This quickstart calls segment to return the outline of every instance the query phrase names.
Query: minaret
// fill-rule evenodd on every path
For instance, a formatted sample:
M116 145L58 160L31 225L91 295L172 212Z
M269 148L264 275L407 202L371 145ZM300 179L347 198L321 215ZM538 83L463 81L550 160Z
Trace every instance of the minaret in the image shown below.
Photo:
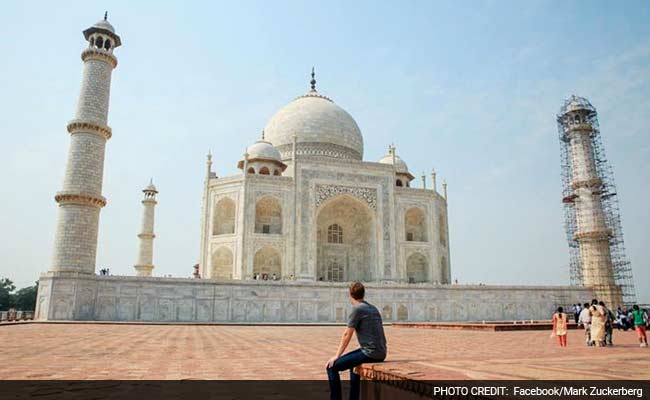
M557 117L559 133L564 152L564 168L565 184L563 201L567 207L567 228L570 244L578 253L573 261L578 265L573 266L572 276L578 273L577 282L593 289L597 298L604 301L609 308L623 305L623 293L620 284L616 281L615 276L624 277L628 272L629 266L616 243L622 243L622 233L616 221L621 221L608 204L615 200L616 192L609 176L604 153L600 147L598 122L595 108L584 98L571 96L565 103ZM632 285L631 290L632 296L634 291ZM629 274L631 279L631 268Z
M140 244L138 260L134 267L138 276L151 276L153 268L153 241L155 237L154 230L154 208L157 203L156 196L158 192L152 181L149 184L143 191L145 197L142 201L143 206L143 211L141 229L141 233L137 235L140 240Z
M432 169L431 175L432 181L432 190L435 192L437 192L437 175L435 169Z
M111 77L111 73L117 64L117 59L113 53L114 49L121 45L121 40L105 15L103 19L82 32L89 45L80 55L84 65L82 82L75 117L67 126L70 137L68 157L62 190L56 194L55 199L59 205L58 218L51 271L90 274L95 272L96 252L100 209L106 205L106 200L102 195L105 143L111 136L111 130L107 123Z

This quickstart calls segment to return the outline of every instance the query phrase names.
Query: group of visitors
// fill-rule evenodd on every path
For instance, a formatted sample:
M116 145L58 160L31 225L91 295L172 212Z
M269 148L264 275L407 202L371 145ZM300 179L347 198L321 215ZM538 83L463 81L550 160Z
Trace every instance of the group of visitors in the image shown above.
M253 279L256 280L269 280L276 281L280 279L274 272L271 277L269 274L265 273L259 274L261 273L256 273L253 275Z
M616 319L614 324L617 329L626 331L629 329L635 329L634 318L634 307L629 309L626 307L618 307L617 312ZM645 311L646 315L648 313L646 309ZM648 325L645 326L648 328Z
M572 305L575 323L584 328L586 345L601 347L613 345L613 327L626 330L633 325L638 335L640 347L647 347L647 339L646 330L650 323L650 315L646 310L642 310L638 305L634 305L630 311L623 310L619 307L616 314L605 306L605 302L594 299L589 303ZM566 347L568 326L567 322L568 318L562 306L558 308L552 319L553 325L552 337L557 335L560 347Z
M106 276L110 275L110 273L109 268L103 268L99 270L101 276Z

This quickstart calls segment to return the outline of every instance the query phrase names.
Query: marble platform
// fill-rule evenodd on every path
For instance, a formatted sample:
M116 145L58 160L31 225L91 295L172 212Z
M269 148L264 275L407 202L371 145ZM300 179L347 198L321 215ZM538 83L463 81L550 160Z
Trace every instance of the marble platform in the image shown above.
M48 272L40 276L35 320L48 320L195 322L235 322L246 323L279 322L289 323L294 322L317 323L344 322L351 309L346 283L282 281L221 281L205 279L120 276L102 276L85 274ZM567 305L592 299L592 292L586 288L566 286L505 286L366 283L366 299L380 310L385 322L400 321L493 321L535 319L548 319L558 305Z

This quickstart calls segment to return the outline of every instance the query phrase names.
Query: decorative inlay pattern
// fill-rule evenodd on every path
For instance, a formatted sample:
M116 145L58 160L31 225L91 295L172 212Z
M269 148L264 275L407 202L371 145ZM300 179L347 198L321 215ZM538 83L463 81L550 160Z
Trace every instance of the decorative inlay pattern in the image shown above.
M346 194L357 198L365 202L372 210L376 210L377 197L377 193L376 189L360 187L354 187L334 185L316 185L315 204L317 208L328 199L339 195Z
M354 160L361 160L362 156L359 152L349 148L331 143L313 143L309 142L307 143L301 142L297 144L297 155L317 156L321 156ZM276 147L281 154L283 160L287 160L292 159L293 155L292 143L285 145L281 145Z

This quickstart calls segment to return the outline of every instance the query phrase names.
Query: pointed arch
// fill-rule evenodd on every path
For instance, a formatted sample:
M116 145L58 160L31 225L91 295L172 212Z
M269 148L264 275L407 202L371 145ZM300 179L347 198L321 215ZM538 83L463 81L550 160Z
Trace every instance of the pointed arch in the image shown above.
M426 282L427 278L428 262L426 257L420 253L416 252L408 256L407 263L407 279L409 283L417 283Z
M405 231L405 241L426 242L427 239L426 214L420 207L412 207L407 210L404 217Z
M382 319L385 321L390 321L393 319L392 316L392 306L389 305L385 305L382 309Z
M234 201L228 197L224 197L215 204L213 216L213 235L234 234L235 232L235 220L236 206Z
M211 259L211 273L210 277L213 279L228 280L232 280L233 258L233 253L229 248L225 246L220 246L217 250L213 252Z
M354 196L344 194L329 198L322 203L316 217L316 242L317 263L316 276L317 280L340 281L358 280L363 281L372 281L376 271L376 253L375 216L367 203Z
M440 214L438 219L438 223L440 243L444 246L447 246L447 222L444 214Z
M397 311L397 320L400 321L407 321L408 319L408 309L404 304L400 304Z
M281 279L282 259L280 251L274 247L269 245L266 245L257 251L254 256L253 265L253 274L257 274L261 277L265 277L268 279L272 279L274 273L277 279Z
M255 209L255 227L254 229L255 233L276 234L282 234L282 207L279 200L271 196L265 196L257 201Z

